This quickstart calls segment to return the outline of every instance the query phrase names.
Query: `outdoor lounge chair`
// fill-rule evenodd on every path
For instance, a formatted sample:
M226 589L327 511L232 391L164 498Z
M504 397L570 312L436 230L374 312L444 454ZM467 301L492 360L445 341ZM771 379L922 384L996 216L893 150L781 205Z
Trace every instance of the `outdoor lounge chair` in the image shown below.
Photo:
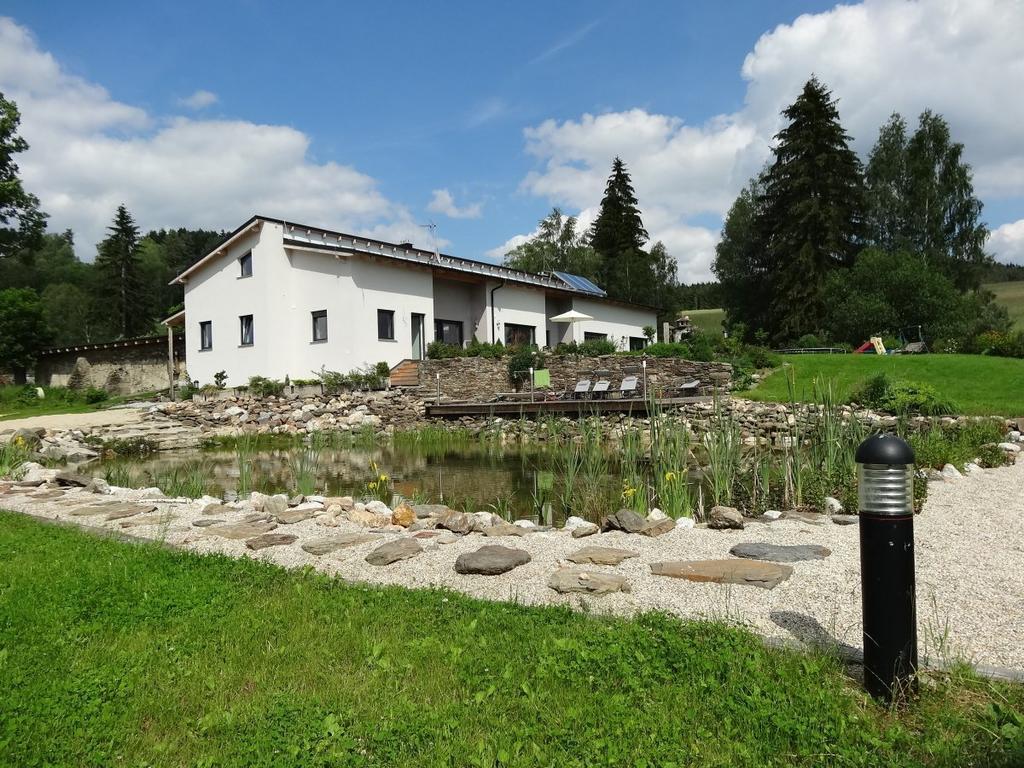
M595 374L597 378L592 390L592 396L596 399L601 399L607 396L611 385L610 379L611 371L596 371Z
M690 396L695 395L699 392L700 384L700 380L695 379L682 384L678 388L679 396Z
M630 375L624 377L621 383L619 391L621 398L632 398L637 396L639 387L639 381L637 375Z
M591 383L590 379L580 379L576 384L573 393L573 397L576 399L585 399L589 396L591 388Z

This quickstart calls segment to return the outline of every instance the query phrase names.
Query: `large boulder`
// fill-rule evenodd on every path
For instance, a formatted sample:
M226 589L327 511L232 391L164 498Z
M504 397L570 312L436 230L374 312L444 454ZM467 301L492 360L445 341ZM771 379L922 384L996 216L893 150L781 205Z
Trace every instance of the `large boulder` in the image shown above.
M499 575L531 561L531 556L526 551L497 545L486 545L473 552L469 552L459 555L454 566L456 572L462 574Z
M639 533L645 526L647 522L644 518L634 511L629 509L620 509L619 511L604 518L602 522L602 530L607 531L612 531L616 530L628 533Z
M708 527L714 529L743 529L745 524L742 514L735 508L724 506L715 506L711 510L708 516Z
M416 514L413 508L404 501L394 509L392 516L392 522L397 525L407 528L416 520Z

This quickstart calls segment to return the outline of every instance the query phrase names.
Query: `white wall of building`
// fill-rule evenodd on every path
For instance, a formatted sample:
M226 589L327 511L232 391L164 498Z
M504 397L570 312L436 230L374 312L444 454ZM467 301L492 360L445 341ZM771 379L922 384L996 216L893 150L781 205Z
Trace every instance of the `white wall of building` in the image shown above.
M535 339L540 345L544 344L546 324L546 309L545 292L541 289L534 289L506 284L494 293L494 315L496 340L505 343L505 325L510 324L530 326L535 329Z
M647 325L656 326L657 317L655 311L636 307L629 307L598 301L573 297L573 308L596 319L572 324L573 338L578 342L584 341L586 332L605 334L620 350L628 350L630 337L643 337L642 328Z
M202 384L212 383L217 372L226 371L229 386L244 385L255 374L277 379L307 379L324 367L345 372L382 361L391 366L413 355L413 313L423 314L424 346L434 339L434 318L463 321L464 340L504 341L506 324L531 326L538 344L545 345L550 330L552 345L573 339L583 341L585 332L605 333L619 348L629 349L629 337L642 337L642 327L657 323L654 311L619 305L490 280L475 283L452 280L426 266L361 255L337 255L284 246L282 225L264 221L258 230L246 234L187 278L185 285L186 321L186 359L189 378ZM377 309L394 310L395 340L378 340ZM567 326L548 322L548 317L571 308L593 316L595 320ZM327 310L328 340L312 341L312 312ZM252 314L254 319L254 345L240 345L240 316ZM200 321L212 321L213 349L200 350ZM238 257L252 250L253 276L241 279ZM491 310L492 288L494 300L493 336Z

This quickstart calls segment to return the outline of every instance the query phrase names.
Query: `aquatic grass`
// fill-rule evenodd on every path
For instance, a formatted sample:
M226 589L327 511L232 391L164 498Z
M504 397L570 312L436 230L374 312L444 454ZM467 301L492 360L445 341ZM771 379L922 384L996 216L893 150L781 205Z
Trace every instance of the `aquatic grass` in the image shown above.
M711 496L715 505L725 505L732 501L734 485L739 471L742 445L739 428L731 413L723 411L717 399L709 431L702 437L707 463L707 475Z
M235 450L238 473L237 493L241 496L248 496L253 489L253 478L254 458L257 450L258 438L254 433L246 433L235 443Z
M382 502L389 505L392 503L394 495L390 476L386 473L382 471L376 461L370 461L370 468L373 473L373 478L366 483L366 490L369 496Z
M28 445L19 435L6 443L0 445L0 477L18 480L22 476L21 465L30 460L31 452Z
M298 441L288 453L287 461L292 481L293 489L298 493L304 495L316 494L321 455L326 443L326 438L320 434L310 435L308 441Z
M147 473L148 483L160 489L166 496L173 497L198 498L206 494L209 483L212 476L212 468L206 460L200 459L170 468L158 469Z
M106 464L104 468L104 478L109 485L124 488L131 488L136 486L135 479L136 475L134 462L126 461L119 461Z

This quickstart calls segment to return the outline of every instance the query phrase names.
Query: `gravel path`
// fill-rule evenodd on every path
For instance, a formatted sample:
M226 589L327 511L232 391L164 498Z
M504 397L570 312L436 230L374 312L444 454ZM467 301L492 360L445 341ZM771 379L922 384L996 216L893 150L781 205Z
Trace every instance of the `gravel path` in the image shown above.
M56 499L31 499L26 489L9 488L0 498L0 507L47 518L66 520L167 542L195 553L218 552L294 567L309 565L351 581L419 587L445 587L479 598L534 604L564 604L598 613L630 614L656 608L682 617L719 619L740 623L764 635L806 642L836 642L859 648L861 643L858 531L857 525L816 524L784 519L770 523L749 522L744 531L679 528L656 539L613 532L575 540L563 531L535 532L523 537L486 538L475 533L445 545L424 539L425 552L383 568L369 565L363 558L382 542L409 534L387 532L382 539L322 556L309 555L299 547L312 538L366 530L348 522L328 529L311 520L277 527L275 533L296 534L298 542L252 552L243 541L220 538L192 525L204 505L200 502L159 502L160 509L174 516L171 521L138 527L138 517L103 523L101 517L70 517L71 510L108 497L73 489ZM1024 463L1015 466L981 471L951 482L932 482L924 511L916 519L919 636L922 654L939 659L963 658L973 663L1024 670ZM824 545L833 551L826 559L793 563L794 574L773 590L693 582L651 575L649 565L654 561L729 558L729 548L739 542ZM586 566L625 576L633 591L602 596L560 595L546 585L547 577L568 555L584 546L596 544L638 550L641 554L616 567ZM500 576L460 575L452 567L457 556L488 543L525 549L533 561ZM140 492L117 490L116 495L139 499ZM240 509L229 521L239 521L248 513Z
M23 428L32 429L43 428L51 431L127 425L141 423L147 409L132 407L120 407L81 413L41 415L21 418L3 420L0 413L0 432L9 430L13 431Z

